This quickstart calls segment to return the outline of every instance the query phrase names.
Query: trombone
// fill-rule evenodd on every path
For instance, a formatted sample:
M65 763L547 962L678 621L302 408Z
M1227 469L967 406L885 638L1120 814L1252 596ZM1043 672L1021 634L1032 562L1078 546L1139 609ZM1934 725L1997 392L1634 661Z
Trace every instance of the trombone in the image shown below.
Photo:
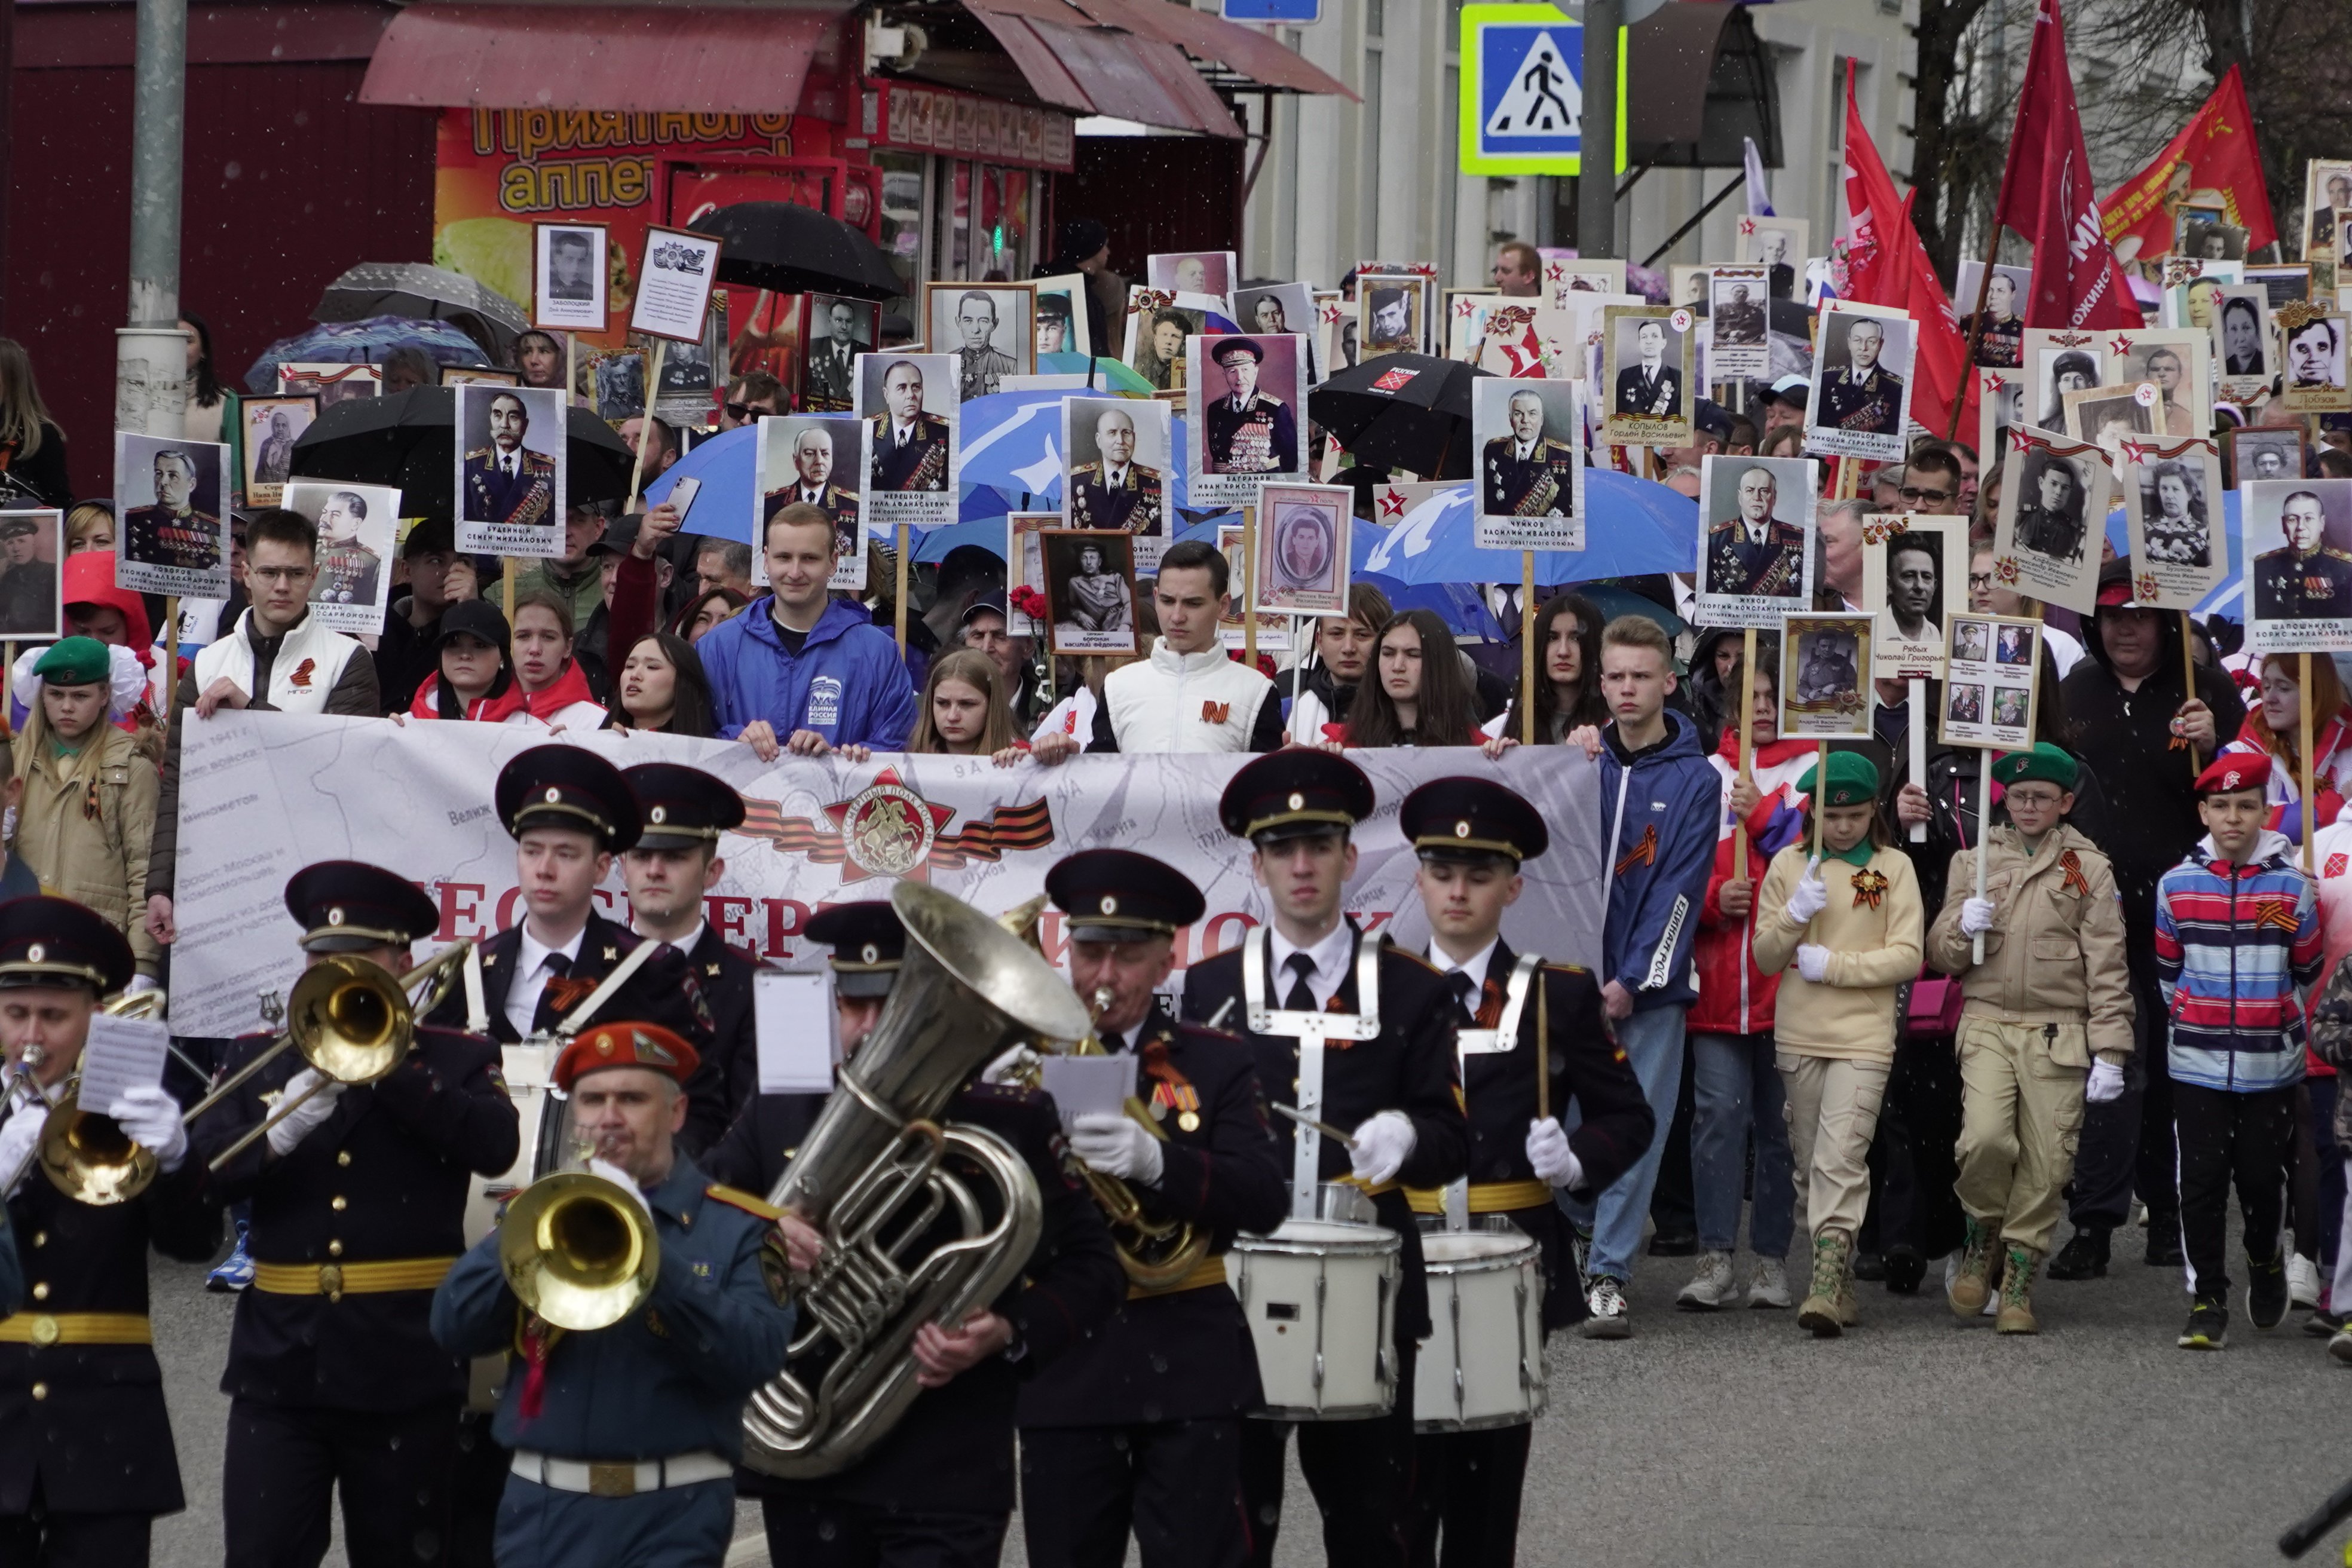
M41 1136L0 1184L0 1194L12 1193L34 1163L64 1195L92 1206L106 1206L133 1199L155 1179L159 1168L152 1153L126 1136L110 1116L79 1108L79 1068L68 1076L54 1100L41 1088L34 1072L41 1063L37 1047L27 1047L20 1069L9 1081L5 1107L10 1116L38 1113L44 1118ZM145 1017L163 1011L166 993L157 988L136 995L117 995L100 1009L115 1017Z

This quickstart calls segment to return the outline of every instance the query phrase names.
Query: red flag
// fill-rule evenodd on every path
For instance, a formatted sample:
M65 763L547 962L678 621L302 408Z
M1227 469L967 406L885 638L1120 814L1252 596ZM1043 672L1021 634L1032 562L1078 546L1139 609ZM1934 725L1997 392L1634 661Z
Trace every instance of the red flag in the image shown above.
M2248 250L2274 242L2277 233L2259 160L2240 67L2234 63L2200 110L2149 164L2100 203L2106 239L2119 246L2137 237L2139 258L2169 254L2174 240L2174 213L2166 197L2200 191L2218 191L2231 225L2246 228Z
M2040 0L2020 109L2011 137L1996 219L2033 240L2034 260L2028 302L2022 313L2026 326L2091 330L2112 328L2141 329L2145 323L2103 229L2076 100L2065 59L2064 37L2058 0Z

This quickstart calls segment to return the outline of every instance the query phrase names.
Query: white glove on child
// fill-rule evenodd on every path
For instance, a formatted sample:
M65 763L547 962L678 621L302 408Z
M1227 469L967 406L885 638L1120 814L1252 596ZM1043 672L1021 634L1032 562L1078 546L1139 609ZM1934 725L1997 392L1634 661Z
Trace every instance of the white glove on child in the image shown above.
M1992 923L1996 907L1990 900L1970 897L1964 900L1958 924L1961 933L1972 938L1988 931Z
M166 1174L177 1171L184 1161L187 1142L182 1110L177 1101L157 1084L129 1089L108 1107L106 1114L119 1124L125 1134L154 1154L160 1170Z
M1124 1113L1094 1112L1076 1116L1068 1140L1072 1149L1093 1171L1148 1185L1156 1185L1163 1174L1162 1146L1141 1125Z
M1570 1190L1582 1185L1583 1174L1580 1162L1571 1149L1567 1136L1557 1118L1545 1118L1531 1123L1526 1142L1526 1152L1538 1178L1555 1189Z
M1801 926L1809 922L1824 910L1828 901L1827 889L1819 875L1819 858L1809 860L1805 873L1792 891L1785 906L1785 912L1790 923Z
M1795 953L1801 975L1807 981L1815 984L1826 983L1831 950L1822 945L1809 943L1799 946Z
M299 1099L302 1101L270 1128L266 1139L271 1151L281 1158L289 1154L309 1133L325 1122L333 1113L344 1086L339 1081L327 1078L313 1068L305 1068L289 1081L278 1104L289 1104ZM308 1093L313 1087L321 1085L315 1093Z
M1394 1179L1416 1145L1417 1134L1409 1118L1402 1112L1383 1110L1354 1129L1350 1155L1353 1175L1369 1185L1380 1185Z
M2103 1058L2095 1061L2090 1070L2085 1090L2085 1100L2093 1104L2105 1104L2119 1099L2126 1088L2124 1069Z

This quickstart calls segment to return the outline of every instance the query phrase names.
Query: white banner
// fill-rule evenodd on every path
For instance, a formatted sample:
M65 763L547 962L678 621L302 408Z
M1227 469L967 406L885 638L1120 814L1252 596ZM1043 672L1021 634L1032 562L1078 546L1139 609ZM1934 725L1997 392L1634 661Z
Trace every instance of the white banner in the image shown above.
M1115 845L1156 855L1189 875L1207 896L1208 916L1178 938L1179 966L1233 946L1267 913L1245 849L1218 825L1218 795L1246 757L1163 754L1081 756L1055 768L948 756L878 756L866 763L782 757L764 764L744 744L604 731L562 737L625 765L666 760L703 767L743 794L749 814L742 831L723 837L724 872L706 900L712 925L756 958L802 967L824 953L799 934L823 904L884 896L896 877L920 877L994 914L1036 895L1052 864L1076 848ZM214 720L185 724L170 1016L175 1035L226 1036L257 1028L257 994L286 992L299 971L299 928L283 906L284 883L303 866L336 858L371 861L410 877L436 897L444 915L438 940L487 936L518 919L513 847L490 805L498 770L546 732L515 726L314 717L223 710ZM1527 889L1504 922L1513 946L1569 963L1599 963L1605 862L1595 769L1576 747L1516 750L1496 765L1465 748L1352 752L1375 783L1379 809L1356 835L1360 858L1347 906L1368 929L1422 945L1428 929L1412 884L1416 863L1397 829L1398 804L1418 784L1454 773L1491 773L1528 797L1551 826L1550 852L1526 866ZM1059 962L1065 939L1058 913L1048 910L1042 931L1047 954ZM599 895L608 915L627 918L618 870Z

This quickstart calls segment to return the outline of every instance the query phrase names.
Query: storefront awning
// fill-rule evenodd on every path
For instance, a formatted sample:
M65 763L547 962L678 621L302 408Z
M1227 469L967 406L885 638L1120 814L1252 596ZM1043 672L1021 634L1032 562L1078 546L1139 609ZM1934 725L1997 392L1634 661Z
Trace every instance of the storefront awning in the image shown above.
M635 112L789 113L797 110L813 51L849 6L832 8L465 5L415 5L401 12L385 30L361 90L362 102L404 106Z
M1271 37L1234 24L1211 13L1161 0L1076 0L1077 5L1098 23L1174 45L1194 59L1221 68L1215 73L1219 85L1358 99L1358 94Z

